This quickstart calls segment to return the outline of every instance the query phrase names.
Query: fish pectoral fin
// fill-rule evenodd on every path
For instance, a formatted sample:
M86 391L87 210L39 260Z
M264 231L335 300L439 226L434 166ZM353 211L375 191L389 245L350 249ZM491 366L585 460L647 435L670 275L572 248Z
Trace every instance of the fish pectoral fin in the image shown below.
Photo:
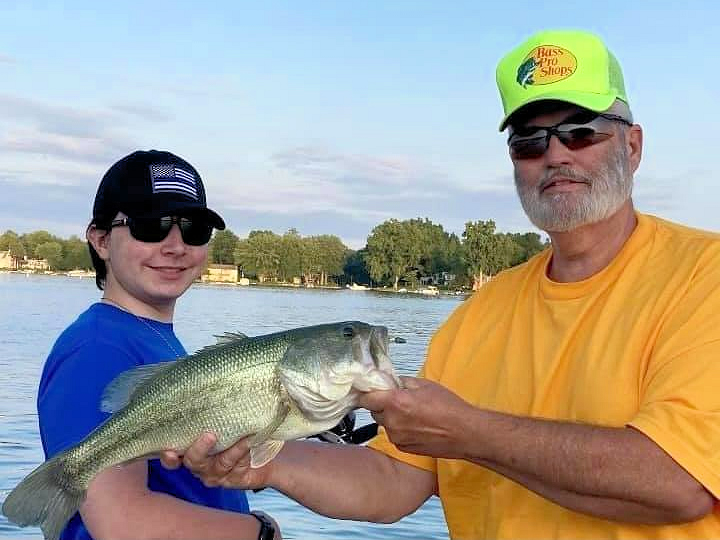
M283 400L280 404L276 415L272 422L266 427L254 435L250 442L251 468L258 468L264 465L274 458L284 445L284 441L270 438L276 430L285 420L290 410L290 406L288 402Z
M249 444L251 448L259 445L270 439L272 435L276 430L285 420L290 410L289 404L285 401L281 401L277 412L271 423L254 435Z
M284 441L280 440L266 440L266 441L250 449L250 468L259 468L263 466L273 459L280 451L284 445Z

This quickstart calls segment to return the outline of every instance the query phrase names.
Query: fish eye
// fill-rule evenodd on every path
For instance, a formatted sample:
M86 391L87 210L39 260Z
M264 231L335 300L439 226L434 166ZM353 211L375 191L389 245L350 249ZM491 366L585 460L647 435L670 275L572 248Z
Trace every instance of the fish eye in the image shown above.
M349 326L345 326L344 328L343 326L343 336L346 337L351 338L353 337L355 332L354 331L353 327Z

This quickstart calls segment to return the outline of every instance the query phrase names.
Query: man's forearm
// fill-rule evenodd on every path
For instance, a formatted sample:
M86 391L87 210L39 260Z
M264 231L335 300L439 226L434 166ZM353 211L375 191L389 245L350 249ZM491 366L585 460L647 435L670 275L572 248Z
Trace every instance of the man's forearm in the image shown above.
M334 518L381 522L392 522L415 510L434 492L434 474L403 464L369 448L358 446L334 445L304 441L293 441L287 443L279 455L271 462L268 485L282 492L313 511Z
M643 434L631 428L609 428L521 417L477 409L477 414L467 425L475 442L466 443L466 459L487 467L566 507L608 519L649 523L667 523L689 521L700 517L712 509L713 498L702 486L657 445Z

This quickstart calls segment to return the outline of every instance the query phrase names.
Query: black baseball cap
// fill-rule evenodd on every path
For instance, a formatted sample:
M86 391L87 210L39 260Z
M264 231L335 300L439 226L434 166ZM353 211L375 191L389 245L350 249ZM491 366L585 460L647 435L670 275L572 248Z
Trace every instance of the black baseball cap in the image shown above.
M116 162L104 175L98 188L93 208L93 222L100 225L110 222L120 211L132 218L159 217L174 215L192 216L199 215L205 217L212 226L220 230L226 229L224 220L215 212L207 207L205 190L200 176L196 169L185 160L167 151L150 150L134 152Z

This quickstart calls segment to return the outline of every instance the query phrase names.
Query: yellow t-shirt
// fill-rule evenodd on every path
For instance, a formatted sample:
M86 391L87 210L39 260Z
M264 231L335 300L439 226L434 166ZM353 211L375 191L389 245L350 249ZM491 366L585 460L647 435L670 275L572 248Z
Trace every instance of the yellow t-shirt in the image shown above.
M460 306L433 337L421 375L444 385L475 406L513 414L619 427L630 425L648 435L717 498L720 494L720 235L683 227L652 216L638 214L638 225L611 265L585 281L557 284L545 276L551 253L549 249L522 265L502 273ZM452 539L603 538L720 538L720 507L702 520L681 525L653 526L611 522L568 510L483 467L460 460L435 459L398 452L382 431L369 445L409 464L437 473L440 496Z

